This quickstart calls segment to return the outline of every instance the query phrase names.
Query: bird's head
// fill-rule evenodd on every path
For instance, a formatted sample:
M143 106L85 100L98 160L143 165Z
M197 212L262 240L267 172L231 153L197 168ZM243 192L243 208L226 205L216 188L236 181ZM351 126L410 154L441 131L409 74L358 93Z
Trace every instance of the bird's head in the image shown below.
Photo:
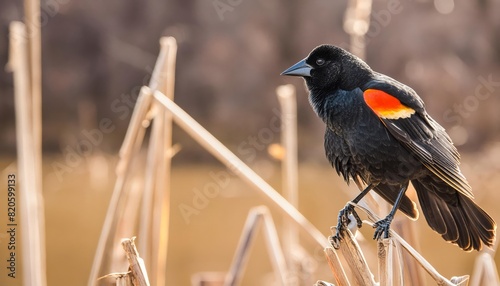
M372 72L369 66L360 59L343 49L332 45L320 45L313 50L307 57L284 71L281 75L296 76L300 76L304 78L308 87L311 92L318 91L333 90L338 89L351 90L357 87L361 81L365 80Z

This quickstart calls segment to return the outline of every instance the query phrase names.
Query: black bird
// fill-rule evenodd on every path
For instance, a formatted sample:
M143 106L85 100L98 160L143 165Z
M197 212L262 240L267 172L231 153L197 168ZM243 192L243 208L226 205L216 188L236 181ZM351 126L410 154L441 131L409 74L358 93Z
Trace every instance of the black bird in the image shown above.
M481 250L484 245L491 247L495 241L496 231L496 223L486 212L473 202L473 195L469 184L459 168L460 155L444 129L428 115L421 99L413 89L387 76L374 71L362 60L343 49L332 45L321 45L313 50L306 58L284 71L281 75L299 76L304 78L309 92L309 100L313 109L326 125L324 145L327 158L337 172L347 182L352 179L357 182L362 181L368 186L352 202L357 203L372 189L393 206L387 217L375 223L374 239L387 238L391 222L398 208L412 219L417 219L418 213L416 206L405 194L410 181L414 187L424 215L429 226L441 235L447 241L457 245L465 251ZM339 214L337 233L332 238L334 245L341 239L351 213L356 218L358 227L361 227L361 221L349 203Z

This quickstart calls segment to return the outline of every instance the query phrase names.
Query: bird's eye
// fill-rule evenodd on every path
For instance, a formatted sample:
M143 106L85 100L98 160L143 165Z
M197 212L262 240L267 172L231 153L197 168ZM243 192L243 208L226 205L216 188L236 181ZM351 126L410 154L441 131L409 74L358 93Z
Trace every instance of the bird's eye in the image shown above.
M325 60L321 58L320 58L316 60L316 64L319 66L323 66L321 65L325 64Z

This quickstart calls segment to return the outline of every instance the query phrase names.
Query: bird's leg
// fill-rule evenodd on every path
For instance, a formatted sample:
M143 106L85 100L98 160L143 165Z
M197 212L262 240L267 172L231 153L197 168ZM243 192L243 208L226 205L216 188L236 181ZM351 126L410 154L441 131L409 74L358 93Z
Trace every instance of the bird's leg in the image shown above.
M337 249L340 247L340 242L348 225L351 221L348 215L352 214L357 224L358 228L362 228L362 222L360 218L354 209L354 207L351 203L357 204L374 186L373 184L369 184L364 190L342 209L340 211L338 217L338 222L336 228L336 234L330 237L330 241L333 247Z
M406 185L403 185L394 203L393 207L388 215L383 219L376 222L373 226L374 229L375 227L375 231L373 239L378 240L382 238L387 238L389 237L389 233L390 225L400 204L403 197L408 187L408 183L404 184Z

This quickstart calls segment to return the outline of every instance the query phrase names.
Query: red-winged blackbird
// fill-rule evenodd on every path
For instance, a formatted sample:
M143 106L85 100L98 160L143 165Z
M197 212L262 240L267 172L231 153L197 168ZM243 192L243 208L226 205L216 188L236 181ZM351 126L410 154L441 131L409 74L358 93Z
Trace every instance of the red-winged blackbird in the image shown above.
M398 208L409 217L415 219L419 216L415 204L404 194L411 180L415 189L424 215L428 224L447 241L457 245L465 251L480 250L484 244L491 247L495 241L496 223L487 213L474 203L470 185L459 169L459 154L443 128L427 114L422 100L413 89L387 76L374 71L361 59L338 47L330 45L323 45L316 48L304 59L282 73L284 75L303 77L310 93L309 100L313 109L326 125L325 139L324 144L327 158L335 169L348 183L350 179L357 181L361 180L368 185L352 202L356 203L372 189L393 206L391 211L387 217L375 223L374 239L388 238L390 224ZM361 221L349 203L345 208L340 211L336 235L331 238L335 241L340 240L351 213L356 219L359 228Z

